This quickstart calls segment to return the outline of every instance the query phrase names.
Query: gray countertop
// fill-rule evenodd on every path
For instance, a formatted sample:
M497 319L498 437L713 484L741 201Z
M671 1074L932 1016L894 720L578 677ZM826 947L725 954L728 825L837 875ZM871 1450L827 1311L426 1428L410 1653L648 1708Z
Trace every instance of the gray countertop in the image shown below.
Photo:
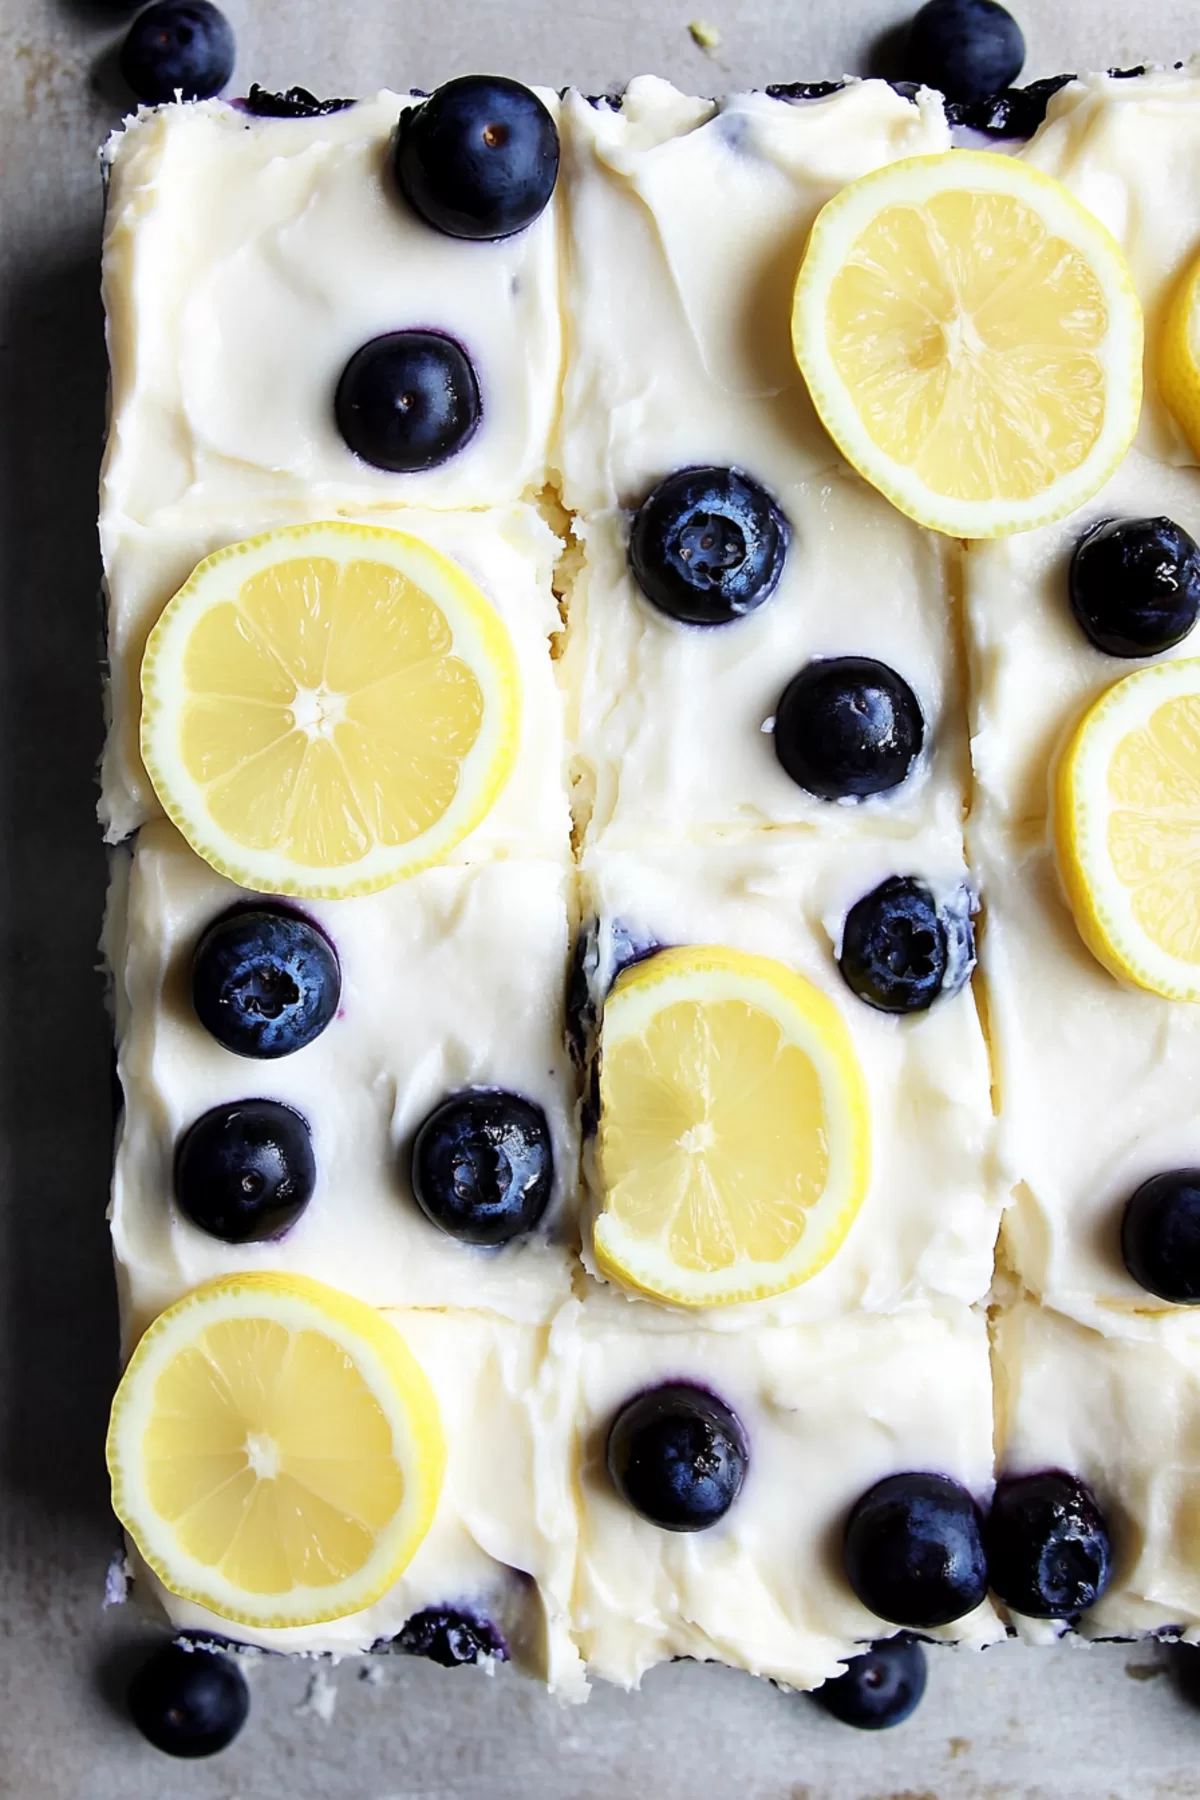
M96 947L106 871L93 816L93 770L101 736L94 489L101 444L105 373L96 275L101 203L95 149L123 110L112 63L122 15L87 0L0 0L0 456L0 1284L0 1797L42 1800L601 1800L632 1784L662 1800L737 1793L741 1800L1151 1800L1199 1794L1200 1714L1182 1704L1156 1645L1034 1652L1006 1645L978 1657L932 1653L929 1697L910 1725L875 1739L836 1726L807 1701L730 1671L682 1665L658 1671L635 1696L599 1688L588 1707L565 1711L515 1675L485 1678L395 1659L364 1673L263 1659L253 1667L253 1719L235 1748L208 1764L173 1764L140 1741L114 1703L148 1633L130 1609L101 1606L116 1531L107 1505L101 1448L115 1353L115 1312L104 1217L109 1155L109 1045ZM645 69L701 91L866 70L909 9L895 0L604 0L339 0L226 0L241 45L236 83L354 93L382 85L428 85L478 67L600 90ZM1200 42L1200 15L1179 0L1016 0L1031 45L1027 74L1182 57ZM706 56L686 32L698 12L721 28L720 48Z

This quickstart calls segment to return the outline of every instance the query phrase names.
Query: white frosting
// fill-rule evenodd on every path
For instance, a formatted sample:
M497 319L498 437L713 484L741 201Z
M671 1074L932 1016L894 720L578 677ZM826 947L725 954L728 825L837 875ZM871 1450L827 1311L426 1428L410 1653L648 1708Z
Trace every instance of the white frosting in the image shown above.
M267 1063L240 1058L219 1045L194 1018L188 989L191 952L204 926L246 895L196 858L171 826L162 820L144 829L110 912L107 949L116 977L119 1071L126 1101L117 1150L111 1221L129 1335L135 1335L162 1307L207 1278L242 1268L310 1273L377 1306L470 1307L529 1322L547 1319L569 1294L576 1232L575 1078L564 1047L562 1009L573 890L562 864L515 861L428 870L379 894L307 907L338 949L343 981L340 1013L311 1045ZM409 1188L406 1150L423 1119L449 1093L473 1085L506 1087L541 1104L551 1125L556 1188L542 1231L495 1252L463 1245L436 1230L418 1209ZM179 1135L208 1108L252 1096L296 1106L311 1126L317 1171L315 1195L295 1225L278 1243L229 1246L192 1225L172 1203L172 1158Z
M920 874L941 899L956 895L968 878L961 859L936 832L909 839L861 838L848 842L789 841L774 834L743 843L590 854L584 859L581 911L598 919L606 933L620 926L637 949L683 943L718 943L776 957L826 991L847 1025L867 1083L872 1137L872 1179L865 1202L845 1241L827 1267L799 1288L769 1301L704 1312L700 1321L715 1331L752 1333L767 1321L805 1322L888 1312L944 1297L974 1303L989 1291L1002 1190L996 1175L987 1055L970 986L908 1019L884 1015L855 998L835 963L846 911L891 874ZM696 1317L604 1287L588 1302L626 1319L632 1331L678 1330L695 1326Z
M184 501L192 513L240 521L251 508L292 499L329 512L378 505L478 506L515 500L545 482L549 436L556 412L561 357L556 203L529 230L497 243L464 242L436 232L417 217L392 186L387 156L396 121L413 98L385 92L342 112L307 120L256 119L219 102L172 106L139 114L108 145L109 194L104 282L112 376L111 430L103 484L104 514L149 524L162 509ZM333 398L341 371L358 347L384 332L410 327L435 327L463 344L479 378L484 416L475 436L459 455L434 470L398 475L372 468L347 449L333 419Z
M1091 1332L1049 1310L1023 1302L998 1318L995 1328L997 1474L1023 1474L1058 1468L1083 1479L1092 1487L1106 1515L1114 1550L1114 1575L1106 1595L1083 1618L1079 1629L1088 1637L1126 1636L1175 1626L1200 1639L1200 1344L1180 1337L1168 1347L1126 1342ZM1042 1642L1055 1628L1018 1618L1020 1635Z

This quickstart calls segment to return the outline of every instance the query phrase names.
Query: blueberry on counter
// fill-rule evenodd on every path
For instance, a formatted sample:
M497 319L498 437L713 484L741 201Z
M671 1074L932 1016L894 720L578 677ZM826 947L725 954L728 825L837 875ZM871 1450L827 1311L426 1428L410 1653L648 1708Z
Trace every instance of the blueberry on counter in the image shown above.
M1072 1619L1093 1605L1104 1593L1112 1574L1112 1550L1105 1519L1092 1491L1083 1481L1062 1472L1051 1471L1000 1480L983 1530L991 1588L1004 1603L1018 1613L1037 1619Z
M1200 613L1200 548L1185 530L1167 517L1101 520L1081 537L1072 556L1069 575L1069 596L1072 613L1093 645L1113 657L1134 658L1158 655L1176 646L1191 632Z
M417 1133L412 1149L411 1184L416 1201L431 1222L462 1243L496 1247L534 1229L551 1198L554 1175L552 1143L546 1116L540 1106L503 1090L471 1089L449 1097L428 1116Z
M248 1718L250 1700L246 1679L234 1658L221 1652L173 1642L155 1651L133 1678L128 1691L128 1709L134 1725L152 1745L170 1755L182 1758L202 1758L226 1749L238 1735Z
M219 1043L236 1054L257 1059L273 1059L290 1055L310 1044L323 1032L337 1012L342 987L337 955L322 931L312 922L280 905L236 908L210 923L200 939L193 957L191 980L192 1003L199 1021Z
M175 1193L181 1211L201 1230L228 1243L262 1242L282 1235L301 1214L311 1198L315 1184L316 1168L308 1124L299 1112L275 1100L251 1099L218 1106L203 1114L180 1139L175 1156Z
M1169 1302L1190 1305L1200 1304L1200 1169L1192 1168L1161 1173L1147 1180L1134 1193L1125 1207L1121 1228L1121 1251L1128 1272L1143 1289Z
M219 93L232 76L235 59L235 40L229 21L210 0L156 0L132 22L120 53L121 75L138 99L151 105L171 102L178 92L184 100L206 99Z
M822 800L860 799L889 791L906 781L924 743L924 721L916 696L902 677L883 663L864 657L853 656L812 661L788 684L777 706L774 733L775 752L786 773L801 787Z
M491 240L509 237L531 224L546 208L556 184L560 155L558 131L548 109L530 89L505 77L466 76L447 82L422 103L401 114L394 147L394 170L398 186L415 210L435 230L460 239Z
M937 1474L913 1472L888 1477L867 1492L854 1506L847 1522L843 1551L846 1576L854 1593L870 1611L888 1622L918 1630L931 1629L953 1622L974 1610L987 1596L988 1576L979 1512L969 1492L953 1479Z
M843 1674L827 1681L812 1693L812 1699L840 1722L864 1730L883 1730L899 1725L912 1716L924 1695L927 1678L926 1658L922 1645L903 1633L873 1643L869 1649L849 1661Z
M415 472L438 466L462 451L477 429L483 412L477 375L465 350L448 335L414 328L385 334L365 344L350 358L340 378L335 397L335 415L339 430L349 449L367 463L393 473Z
M846 916L838 964L845 982L861 1001L877 1010L894 1015L926 1011L939 997L960 991L974 964L973 939L968 896L965 904L950 912L939 907L930 889L916 877L893 876L854 904ZM959 944L957 936L966 925L967 943Z
M948 101L978 102L1015 84L1025 60L1026 49L1022 31L1010 13L995 0L927 0L911 21L905 47L905 72L913 79L942 92Z
M705 466L676 471L660 482L639 508L633 520L628 553L630 568L643 595L662 613L684 623L708 627L727 624L757 609L776 590L791 537L787 520L771 497L754 479L739 469Z
M256 83L252 83L248 94L240 103L241 109L254 116L277 118L309 118L329 115L347 109L356 103L353 99L342 97L319 99L303 87L295 86L278 93L266 90Z
M748 1465L748 1443L739 1420L727 1405L707 1390L685 1383L669 1383L639 1394L624 1405L610 1427L607 1444L607 1468L616 1491L640 1516L669 1531L690 1532L708 1529L726 1515L742 1488Z
M392 1643L395 1650L432 1661L446 1668L474 1665L486 1659L509 1661L509 1650L503 1636L489 1620L452 1608L429 1608L412 1615Z

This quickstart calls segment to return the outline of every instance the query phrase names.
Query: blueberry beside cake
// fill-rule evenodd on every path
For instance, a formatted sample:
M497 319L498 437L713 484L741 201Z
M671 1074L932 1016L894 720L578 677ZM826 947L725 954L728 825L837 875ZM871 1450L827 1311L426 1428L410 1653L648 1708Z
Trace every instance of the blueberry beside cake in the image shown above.
M647 76L605 101L481 78L325 108L305 95L174 103L138 113L109 144L105 274L113 400L101 498L112 700L100 812L114 856L107 928L123 1094L112 1212L127 1360L108 1453L136 1583L184 1631L297 1652L413 1651L450 1665L511 1660L569 1699L684 1655L815 1689L855 1724L893 1723L921 1696L912 1642L1200 1632L1200 1136L1192 1093L1200 1070L1200 663L1190 651L1200 604L1200 72L1089 76L1017 91L1003 32L985 93L851 81L698 100ZM877 1704L842 1671L870 1645Z

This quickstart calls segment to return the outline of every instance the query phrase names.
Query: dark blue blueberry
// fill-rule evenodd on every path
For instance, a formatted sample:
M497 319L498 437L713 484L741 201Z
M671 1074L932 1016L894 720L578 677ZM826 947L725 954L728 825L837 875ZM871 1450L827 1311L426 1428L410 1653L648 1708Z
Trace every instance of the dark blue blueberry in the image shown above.
M950 101L971 102L983 100L1016 83L1027 52L1022 32L1012 15L995 0L927 0L911 21L905 47L905 68L911 78L942 92Z
M1068 574L1071 611L1091 642L1099 649L1114 657L1135 658L1159 655L1177 645L1191 632L1200 613L1200 547L1182 527L1166 517L1104 520L1091 527L1077 543Z
M581 926L576 938L568 974L566 1017L568 1046L575 1061L582 1067L587 1058L594 1036L599 1008L616 978L623 970L653 954L660 946L634 934L621 920L600 922L593 918Z
M338 383L334 413L343 439L355 454L371 465L397 474L436 467L461 452L479 426L482 410L478 380L468 355L454 340L438 332L414 329L388 333L366 343L351 357Z
M746 473L731 468L697 467L677 471L660 482L639 509L633 521L628 552L630 568L645 597L660 611L681 622L704 626L725 625L752 612L773 594L782 572L790 538L788 522L768 493Z
M971 103L947 103L947 115L951 124L965 127L995 138L1009 140L1026 140L1031 138L1044 121L1050 100L1064 87L1077 78L1072 74L1064 74L1034 82L1019 88L1009 88Z
M607 1466L616 1491L640 1516L665 1529L680 1532L702 1531L717 1523L729 1510L741 1490L748 1464L748 1445L742 1426L732 1410L708 1390L685 1383L670 1383L641 1393L626 1403L611 1424L607 1445Z
M916 877L890 877L851 907L844 924L839 967L848 986L863 1002L884 1013L905 1014L927 1010L941 995L959 991L973 967L973 940L968 895L956 896L954 907L939 908L930 889Z
M801 82L770 84L764 90L769 97L789 102L799 102L824 98L843 89L846 85L845 81L833 80Z
M346 109L356 103L350 98L335 98L319 99L303 87L294 86L281 93L270 92L253 82L246 98L240 103L243 111L256 116L280 118L308 118L329 115Z
M1112 1551L1105 1518L1090 1488L1079 1479L1064 1473L1054 1471L1000 1480L983 1532L992 1591L1008 1606L1020 1614L1039 1619L1070 1619L1092 1607L1108 1586L1112 1571Z
M156 1650L132 1679L128 1692L128 1709L134 1725L151 1744L168 1754L180 1758L207 1757L229 1747L247 1720L250 1702L246 1679L233 1657L206 1648L190 1648L176 1641Z
M179 1140L175 1161L175 1192L180 1209L200 1230L229 1243L261 1242L280 1236L294 1223L311 1199L317 1174L308 1124L299 1112L274 1100L252 1099L221 1105L202 1115Z
M228 21L210 0L158 0L134 19L120 52L120 70L125 81L139 100L151 104L170 103L179 92L186 101L208 98L220 92L232 75L235 58L235 39Z
M412 1149L411 1185L418 1204L432 1223L461 1242L484 1246L499 1246L529 1231L539 1222L551 1197L554 1176L552 1143L546 1116L537 1104L502 1090L474 1089L456 1094L438 1106L421 1125Z
M486 240L506 238L530 225L548 205L557 179L560 151L557 129L547 108L530 89L505 77L465 76L446 83L423 103L402 113L395 141L394 166L398 185L418 214L437 231L456 238Z
M315 924L282 906L235 908L210 924L197 945L192 964L192 1001L198 1019L216 1040L235 1054L258 1059L276 1059L303 1049L323 1032L338 1010L341 987L339 963L331 943Z
M508 1647L502 1635L490 1620L450 1608L430 1608L412 1615L393 1642L397 1651L428 1659L447 1669L476 1664L485 1659L509 1660Z
M1125 1265L1133 1279L1148 1292L1173 1303L1200 1305L1200 1169L1191 1168L1161 1173L1149 1179L1136 1190L1126 1206L1121 1226L1121 1248Z
M811 1697L838 1721L860 1729L881 1730L901 1724L912 1715L924 1695L927 1677L926 1658L922 1646L903 1633L874 1643L868 1650L849 1661L842 1675L826 1681Z
M865 1607L887 1622L922 1631L948 1624L974 1610L986 1596L989 1581L979 1513L970 1494L952 1478L930 1473L903 1473L882 1480L856 1503L847 1522L844 1544L844 1566L851 1588Z
M813 661L790 682L778 703L774 732L776 756L789 776L800 786L820 799L833 801L868 797L894 789L906 779L923 747L924 723L919 703L911 688L896 672L876 660L856 656Z

